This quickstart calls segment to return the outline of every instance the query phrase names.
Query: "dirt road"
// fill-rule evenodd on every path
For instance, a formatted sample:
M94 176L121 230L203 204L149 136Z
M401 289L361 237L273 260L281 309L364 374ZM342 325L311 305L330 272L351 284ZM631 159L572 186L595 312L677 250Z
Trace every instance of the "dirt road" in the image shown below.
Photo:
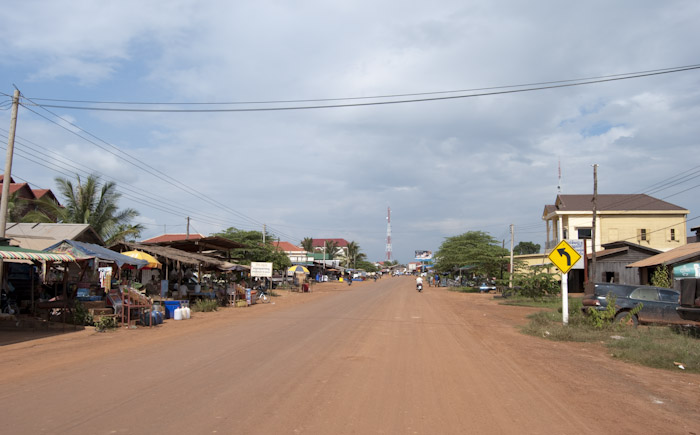
M415 292L412 278L385 278L375 283L321 284L312 294L285 293L272 304L196 315L190 321L169 322L159 327L99 334L89 330L0 346L0 396L2 400L2 425L12 433L91 434L231 433L258 434L585 434L593 433L700 434L700 376L638 367L612 360L598 344L554 343L520 334L517 329L531 309L498 305L491 295L451 293L444 289L426 288L422 294Z

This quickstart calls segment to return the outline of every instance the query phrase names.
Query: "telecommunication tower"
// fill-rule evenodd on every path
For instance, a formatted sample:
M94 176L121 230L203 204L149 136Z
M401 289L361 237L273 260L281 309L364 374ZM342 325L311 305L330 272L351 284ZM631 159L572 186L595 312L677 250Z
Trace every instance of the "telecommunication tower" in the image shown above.
M392 253L391 234L391 230L390 207L388 207L387 218L387 228L386 251L386 261L391 261L392 259Z

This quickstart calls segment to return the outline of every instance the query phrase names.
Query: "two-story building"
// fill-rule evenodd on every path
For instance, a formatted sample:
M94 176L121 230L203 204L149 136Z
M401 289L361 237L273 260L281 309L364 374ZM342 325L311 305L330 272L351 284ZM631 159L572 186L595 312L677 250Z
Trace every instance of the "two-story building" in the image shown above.
M583 240L588 262L586 266L590 265L593 250L601 257L601 263L605 263L604 257L612 263L613 258L610 254L620 255L622 248L627 252L642 253L646 256L671 250L686 244L686 221L689 210L645 194L598 194L596 200L596 222L595 237L593 241L593 194L565 195L561 194L557 196L554 204L545 206L542 218L546 224L546 244L545 253L551 251L561 239L574 239ZM623 281L619 267L608 270L601 264L596 269L595 281ZM581 288L585 279L584 270L573 270L568 282L575 288ZM639 256L621 259L631 262L638 260ZM636 271L627 271L634 275ZM628 282L634 284L639 282Z
M620 241L630 242L664 252L686 244L686 221L689 211L681 207L644 194L597 194L596 229L595 240L591 240L593 224L593 195L588 194L578 195L566 195L560 194L553 205L546 205L542 218L546 224L547 238L545 251L551 250L561 239L582 239L586 241L587 252L592 252L592 246L598 252L604 244Z
M285 253L289 258L292 264L299 264L306 265L313 264L314 258L312 254L306 251L301 247L295 245L289 242L283 241L275 242L274 245L277 249Z

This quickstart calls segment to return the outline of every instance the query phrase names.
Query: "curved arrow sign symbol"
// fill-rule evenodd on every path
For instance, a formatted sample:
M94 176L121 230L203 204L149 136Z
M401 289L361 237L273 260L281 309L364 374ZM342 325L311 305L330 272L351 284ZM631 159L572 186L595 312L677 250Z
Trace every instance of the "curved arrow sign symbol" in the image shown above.
M557 249L557 252L563 257L564 255L567 259L567 266L571 266L571 258L568 252L567 253L565 248L559 248L561 249Z

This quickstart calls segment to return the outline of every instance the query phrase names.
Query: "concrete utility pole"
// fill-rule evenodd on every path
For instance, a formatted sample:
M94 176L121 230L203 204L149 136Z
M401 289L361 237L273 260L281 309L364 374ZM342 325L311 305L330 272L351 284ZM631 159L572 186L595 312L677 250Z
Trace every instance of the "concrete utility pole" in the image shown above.
M8 135L8 142L5 165L2 189L2 197L0 200L0 237L5 237L6 231L7 217L9 198L9 192L11 181L11 173L16 126L18 110L18 105L20 93L16 88L13 96L12 105L10 127Z
M189 240L190 228L190 219L189 215L186 219L187 223L186 228L186 240Z
M591 239L591 243L592 257L591 266L589 270L589 282L594 285L596 278L596 251L595 247L596 243L597 210L597 170L598 164L593 164L593 175L594 181L593 196L592 200L593 204L592 211L592 220ZM588 261L585 258L584 261Z
M262 240L264 246L266 239L266 226L264 223L263 225Z
M511 289L513 288L513 284L514 262L514 251L513 253L514 245L514 224L511 224L510 227L511 236L510 247L510 267L509 284L509 288Z

